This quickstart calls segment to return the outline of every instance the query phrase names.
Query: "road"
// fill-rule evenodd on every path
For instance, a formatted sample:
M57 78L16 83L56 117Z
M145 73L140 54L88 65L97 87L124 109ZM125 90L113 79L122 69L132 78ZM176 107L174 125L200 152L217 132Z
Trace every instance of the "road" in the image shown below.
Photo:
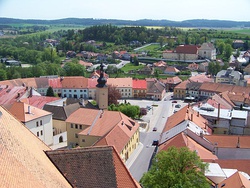
M142 144L142 149L141 151L134 160L132 164L130 165L129 170L134 178L138 181L140 180L143 174L144 173L148 171L149 166L151 159L152 156L156 146L152 146L153 139L154 140L159 140L160 136L161 133L165 125L167 119L169 115L171 115L173 111L172 109L172 105L171 101L167 100L166 101L162 100L164 101L137 101L137 105L141 106L139 107L144 107L151 103L152 107L152 108L145 117L143 117L144 121L150 122L149 123L149 128L144 132L140 132L140 141ZM152 131L153 127L157 127L157 131ZM171 96L166 96L169 97Z

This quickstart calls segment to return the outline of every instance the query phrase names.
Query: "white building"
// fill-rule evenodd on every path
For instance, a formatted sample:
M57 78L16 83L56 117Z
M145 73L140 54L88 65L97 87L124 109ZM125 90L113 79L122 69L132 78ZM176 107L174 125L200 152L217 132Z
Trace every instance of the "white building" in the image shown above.
M53 132L52 117L52 113L42 110L33 106L31 106L22 102L15 102L9 110L11 114L12 114L20 121L35 135L42 140L45 144L49 146L53 144Z

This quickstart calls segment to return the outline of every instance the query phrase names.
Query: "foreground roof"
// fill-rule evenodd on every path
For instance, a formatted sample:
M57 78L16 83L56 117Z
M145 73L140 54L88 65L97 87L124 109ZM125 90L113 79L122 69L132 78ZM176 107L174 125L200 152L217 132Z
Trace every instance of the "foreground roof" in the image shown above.
M247 178L237 171L236 173L235 173L231 176L220 183L219 183L218 187L229 188L235 187L244 188L250 187L250 182Z
M134 180L127 168L125 166L116 150L110 146L105 146L103 147L96 147L80 148L68 150L63 150L47 151L46 153L51 160L57 167L65 176L70 183L75 187L90 187L95 188L104 187L111 188L109 187L126 188L124 187L133 188L140 187L138 183Z
M34 135L22 124L9 113L4 109L0 107L0 155L1 153L0 162L0 175L1 187L12 187L27 188L54 187L71 187L70 185L60 173L46 155L44 151L51 149L47 146Z
M10 113L14 115L17 119L24 123L27 122L34 120L38 118L39 118L50 115L51 113L46 111L27 104L22 102L15 102L10 109Z

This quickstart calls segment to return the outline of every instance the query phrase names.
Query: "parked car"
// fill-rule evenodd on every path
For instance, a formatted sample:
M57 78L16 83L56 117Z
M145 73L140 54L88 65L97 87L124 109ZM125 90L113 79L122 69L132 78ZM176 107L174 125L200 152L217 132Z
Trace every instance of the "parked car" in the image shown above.
M177 103L177 101L172 101L172 103Z
M155 127L154 126L153 131L157 131L157 127Z
M154 146L158 146L159 142L158 140L153 140L152 145Z
M181 106L182 105L179 104L175 105L175 108L180 108Z

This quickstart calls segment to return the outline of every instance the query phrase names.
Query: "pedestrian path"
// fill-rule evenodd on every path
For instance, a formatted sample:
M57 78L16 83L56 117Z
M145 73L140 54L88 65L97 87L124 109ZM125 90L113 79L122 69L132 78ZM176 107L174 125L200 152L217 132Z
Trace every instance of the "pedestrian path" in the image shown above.
M143 145L140 141L137 147L133 152L125 163L126 167L129 169L132 165L134 161L138 156L142 150L143 149Z

